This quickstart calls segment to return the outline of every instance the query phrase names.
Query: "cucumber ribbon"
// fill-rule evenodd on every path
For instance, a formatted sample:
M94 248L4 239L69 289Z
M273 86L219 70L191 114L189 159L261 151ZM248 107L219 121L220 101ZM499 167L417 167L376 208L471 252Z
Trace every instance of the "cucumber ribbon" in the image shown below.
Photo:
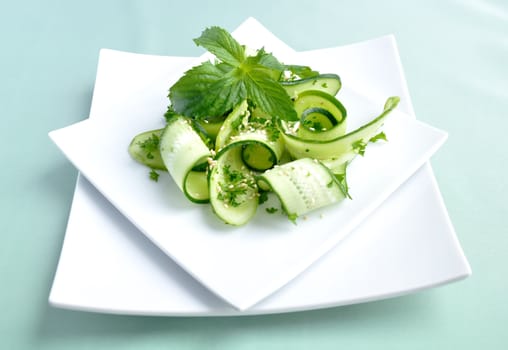
M347 166L356 155L363 154L366 145L379 139L378 132L388 115L399 103L399 97L389 97L382 113L364 125L348 133L346 129L347 112L344 106L333 96L340 87L340 80L332 75L321 75L326 81L304 79L300 84L307 84L305 89L295 81L287 85L294 96L294 107L299 117L298 122L289 122L272 118L248 103L247 99L237 105L221 123L220 127L214 127L213 135L208 134L193 121L183 116L174 116L167 124L164 131L156 130L160 135L159 154L155 150L149 166L161 169L166 168L177 185L191 201L199 203L210 202L214 211L224 222L234 225L244 225L254 215L258 206L260 191L272 191L279 197L283 209L291 220L314 210L349 197L345 176ZM133 158L145 164L149 163L139 148L141 136L146 140L150 135L146 132L136 136L129 149ZM215 142L211 148L204 140L203 133ZM326 91L330 83L332 91ZM321 89L312 89L317 84Z

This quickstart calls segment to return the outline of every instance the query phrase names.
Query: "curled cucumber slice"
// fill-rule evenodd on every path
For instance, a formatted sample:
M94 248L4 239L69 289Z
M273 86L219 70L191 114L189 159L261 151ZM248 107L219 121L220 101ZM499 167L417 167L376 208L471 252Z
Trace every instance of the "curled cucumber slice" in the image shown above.
M215 214L226 223L231 225L238 226L242 225L248 222L254 215L258 206L258 188L252 171L244 165L241 154L242 150L241 144L230 144L222 149L217 155L210 168L208 178L208 184L210 195L210 203Z
M342 158L349 160L357 154L361 154L368 143L377 133L379 129L384 123L386 118L389 114L397 105L399 101L399 97L390 97L386 102L382 113L371 121L355 130L343 135L330 140L310 139L302 139L295 131L291 129L287 122L279 120L279 125L282 131L282 135L287 149L293 158L313 158L323 160Z
M324 92L316 90L309 90L300 94L294 102L295 109L300 119L300 126L297 132L297 136L302 139L326 141L339 137L345 134L346 128L346 121L347 113L345 108L340 101L333 96Z
M261 188L269 188L277 194L285 211L290 219L294 220L298 217L312 211L339 201L345 198L346 194L343 191L341 185L332 172L324 165L320 162L316 160L308 158L302 158L273 168L260 175L258 179Z
M339 76L335 74L321 74L316 76L307 78L290 81L285 81L279 82L291 98L295 99L303 92L309 90L319 90L324 92L330 95L335 96L341 87L341 80Z
M161 157L169 173L177 185L191 201L198 202L204 202L208 201L206 187L202 186L202 180L198 173L193 171L193 168L198 168L201 164L206 163L211 156L211 152L187 118L180 116L176 116L169 121L161 136L160 140L159 149Z
M159 148L160 137L163 129L157 129L140 133L134 137L129 145L128 150L131 157L138 162L147 166L153 169L166 170L166 168L160 155Z

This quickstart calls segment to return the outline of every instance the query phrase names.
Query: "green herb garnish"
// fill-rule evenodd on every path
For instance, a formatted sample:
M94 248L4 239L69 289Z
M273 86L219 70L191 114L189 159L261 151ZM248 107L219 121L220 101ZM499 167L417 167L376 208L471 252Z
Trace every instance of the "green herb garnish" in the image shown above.
M211 27L204 30L200 37L194 40L196 44L203 47L216 56L217 62L208 61L190 69L170 88L169 96L174 112L193 118L200 119L212 116L224 115L246 98L254 105L270 115L285 120L297 120L297 116L290 98L278 81L285 68L275 57L263 49L259 50L255 56L246 56L245 47L241 45L225 30L219 27Z
M217 198L222 201L228 206L237 207L247 200L252 199L256 194L257 186L253 177L249 174L235 169L231 169L230 165L225 165L222 169L225 181L218 184L220 189Z
M142 142L138 143L141 149L143 149L146 153L146 158L149 159L153 159L154 157L153 152L159 151L158 150L160 140L159 136L157 134L153 133L150 137Z
M156 172L155 169L151 169L150 173L149 174L150 179L156 182L158 182L159 176L160 176L159 173Z
M266 191L260 191L259 194L258 200L258 204L260 205L264 203L269 199L268 196L268 192Z
M354 152L362 156L364 156L367 143L361 139L352 143L352 148Z
M376 135L370 138L369 142L373 142L374 143L381 140L384 141L388 141L385 133L383 132L381 132Z
M352 143L352 148L354 152L362 156L364 156L367 144L369 142L376 143L374 142L383 141L387 141L387 138L385 132L381 132L370 138L368 142L367 142L365 142L361 139L356 141Z

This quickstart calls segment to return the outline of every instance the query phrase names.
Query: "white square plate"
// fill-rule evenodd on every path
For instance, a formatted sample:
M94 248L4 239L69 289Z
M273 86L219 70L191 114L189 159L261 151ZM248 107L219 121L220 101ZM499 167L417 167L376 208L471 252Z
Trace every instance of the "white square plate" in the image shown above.
M399 113L385 126L391 142L382 146L369 149L365 158L355 162L356 180L352 182L354 200L323 211L325 217L316 214L295 227L278 217L269 216L269 225L260 226L253 223L241 229L226 229L203 207L193 207L180 197L169 179L158 184L146 183L147 172L129 159L125 149L133 134L154 127L167 103L165 97L173 69L181 72L187 61L175 58L148 56L102 51L91 113L92 120L52 133L52 137L67 155L107 198L152 240L184 268L215 293L238 308L244 309L256 303L289 281L337 243L419 167L444 140L444 134ZM76 237L82 247L88 246L84 240L106 231L118 239L114 232L135 230L105 202L109 216L86 200L87 193L98 202L105 201L80 178L63 251L51 297L54 304L108 311L173 314L224 313L230 309L213 298L219 306L217 311L199 303L189 308L189 302L196 293L189 293L180 307L170 307L159 298L151 297L150 301L159 301L150 307L128 302L133 297L127 293L108 306L102 303L115 288L132 277L132 268L116 272L114 280L108 279L97 284L98 290L73 293L65 281L72 275L67 267L105 271L108 261L115 267L124 244L105 245L112 251L99 260L101 267L92 263L80 264L79 254L64 254L70 248L69 237ZM392 38L383 39L348 47L300 54L302 59L336 55L340 66L351 75L363 62L354 57L370 48L383 63L383 72L393 71L389 83L383 82L387 94L398 94L408 98ZM388 282L385 289L372 288L369 299L397 294L466 276L469 268L454 240L452 260L457 262L444 278L440 273L420 284L398 283L396 288ZM275 306L249 312L264 312L339 304L368 298L343 285L342 291L352 292L348 298L325 300L288 300ZM251 18L235 33L241 40L252 31L256 31L258 40L279 47L282 55L294 54ZM188 284L201 288L168 260L181 285L172 288L183 292ZM359 105L366 100L351 89L341 97L346 105ZM377 154L395 164L386 173L375 159ZM435 225L446 224L447 237L454 238L444 211ZM435 184L430 180L429 202L439 198ZM175 230L170 228L194 222L193 230ZM376 178L362 179L362 173L371 171L376 168ZM360 74L356 82L356 90L369 81ZM138 250L155 250L143 240ZM408 101L399 108L411 112ZM400 152L400 147L410 145L410 152ZM325 66L333 61L324 59L320 65ZM374 74L371 79L379 83L379 77ZM345 223L343 227L335 228L337 222ZM387 227L386 231L397 231L395 227ZM250 46L259 47L257 43L248 42ZM425 176L432 178L427 168ZM387 251L386 247L379 247L380 251ZM168 205L168 194L173 196ZM170 277L165 283L173 284ZM75 209L79 202L81 210ZM385 210L386 204L378 210Z

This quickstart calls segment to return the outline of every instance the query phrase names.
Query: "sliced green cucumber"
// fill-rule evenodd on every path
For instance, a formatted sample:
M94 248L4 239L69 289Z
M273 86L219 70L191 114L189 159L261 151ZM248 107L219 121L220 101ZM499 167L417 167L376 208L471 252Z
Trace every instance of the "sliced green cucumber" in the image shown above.
M140 133L134 137L128 147L128 151L132 158L140 163L145 165L153 169L166 170L166 168L160 155L159 148L160 137L163 129L157 129Z
M242 132L230 138L230 144L241 144L242 148L242 158L245 164L254 170L263 171L270 168L279 163L280 160L284 151L284 146L282 137L279 137L280 133L275 129L273 130L277 131L277 135L273 135L272 132L266 129L255 129Z
M195 175L189 176L193 168L199 167L201 164L206 163L209 157L211 157L210 151L190 122L186 117L178 116L171 119L162 133L159 146L161 157L169 173L177 185L189 199L196 202L200 202L204 200L201 191L195 191L201 186L194 184ZM187 185L187 180L193 181Z
M318 140L324 141L333 139L343 135L346 130L346 120L347 112L341 102L331 95L322 91L316 90L308 90L301 93L294 102L294 106L297 113L300 118L300 126L297 133L298 137L303 139Z
M259 176L258 180L260 188L269 188L277 194L285 211L290 219L295 219L300 216L317 209L339 201L345 198L345 194L342 190L340 184L331 171L319 161L308 158L303 158L273 168L265 172Z
M248 109L248 105L247 100L244 100L234 108L232 112L227 116L220 128L216 137L215 146L215 150L218 151L226 145L229 139L233 133L237 131L238 126L248 117L250 113Z
M271 148L263 143L253 142L245 145L242 149L242 159L247 166L252 169L258 171L263 171L272 168L277 162L277 157Z
M208 174L208 184L210 195L210 200L214 213L227 224L238 226L245 224L254 216L258 205L258 189L252 171L247 168L243 163L241 155L242 147L237 144L229 144L218 153Z
M284 81L280 82L283 87L291 98L296 99L303 91L310 90L319 90L327 93L333 96L335 96L341 87L341 81L339 76L335 74L321 74L316 76L297 80L289 81Z
M370 122L351 132L331 140L324 141L320 140L312 140L302 139L293 133L285 121L279 121L286 147L293 158L304 158L308 157L323 160L338 158L343 158L348 161L357 154L361 153L365 146L372 138L383 124L388 115L397 105L399 101L399 97L390 97L385 104L384 111Z
M220 117L216 118L208 118L196 120L195 122L211 140L215 142L215 140L223 123L225 119L224 117Z
M207 173L204 171L189 171L184 182L184 192L190 200L196 203L209 203L209 194L207 177Z
M216 139L216 151L219 151L230 144L234 143L242 146L242 159L247 166L254 170L262 171L272 167L277 164L284 151L284 145L278 129L274 124L272 118L258 109L250 110L247 101L243 101L227 117L222 126Z

